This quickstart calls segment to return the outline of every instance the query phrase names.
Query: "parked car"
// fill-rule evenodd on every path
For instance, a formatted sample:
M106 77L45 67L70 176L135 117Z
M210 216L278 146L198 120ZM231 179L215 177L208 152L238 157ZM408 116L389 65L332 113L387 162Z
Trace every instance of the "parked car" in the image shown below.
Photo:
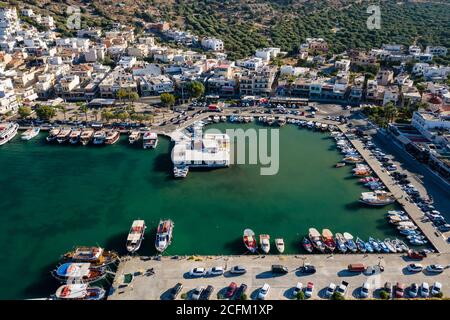
M424 298L428 297L430 292L429 288L429 284L427 282L423 282L421 286L420 287L419 291L419 295Z
M439 282L435 282L432 287L431 291L431 295L434 296L438 295L442 290L442 284Z
M392 297L393 289L391 282L386 282L384 286L383 291L384 291L388 294L388 298L391 298Z
M191 295L191 299L194 300L199 300L200 297L204 289L203 287L198 287L194 289Z
M301 273L310 274L314 274L316 272L316 268L312 265L307 264L305 265L304 266L299 268L299 270Z
M244 266L233 266L230 270L231 273L234 274L245 274L246 272L246 270Z
M365 282L362 286L360 290L360 297L363 298L367 298L369 294L370 286L368 282Z
M405 287L404 284L397 282L396 286L395 287L395 297L398 298L403 298L404 296Z
M303 287L302 283L298 282L296 286L293 289L293 296L297 296L298 293L302 291Z
M442 265L434 264L432 265L430 265L426 267L427 272L434 273L440 273L444 271L444 267Z
M208 270L207 274L210 276L218 276L223 274L224 273L224 269L223 268L219 266L220 267L213 267Z
M177 283L171 290L169 294L169 299L174 300L176 299L178 295L181 291L183 287L184 286L180 283Z
M206 272L205 268L201 267L197 267L190 270L189 275L192 277L200 277L205 275L206 273Z
M423 270L423 266L420 264L412 263L407 266L407 270L410 272L415 272L413 273L420 272Z
M235 295L235 299L237 300L241 300L243 295L243 293L244 295L247 289L247 285L245 284L241 284L237 290L236 289Z
M201 292L199 300L209 300L210 297L214 289L214 287L210 285L208 285L205 290L204 290Z
M346 294L348 286L348 282L344 281L342 281L338 288L337 287L336 292L341 294L343 296Z
M414 283L409 287L408 294L411 298L413 298L417 297L419 289L419 285L416 283Z
M260 288L260 289L258 293L258 299L261 300L265 300L270 290L270 285L266 283Z
M332 296L336 289L336 285L334 283L330 283L326 290L325 295L325 296L329 298L330 297Z
M288 268L284 266L280 265L272 265L272 269L271 267L272 273L279 274L287 274L288 272Z
M227 287L226 294L225 293L226 298L231 298L233 296L237 289L237 284L235 282L231 282L229 286Z
M314 284L312 282L308 282L305 290L305 296L309 298L311 297L314 289Z

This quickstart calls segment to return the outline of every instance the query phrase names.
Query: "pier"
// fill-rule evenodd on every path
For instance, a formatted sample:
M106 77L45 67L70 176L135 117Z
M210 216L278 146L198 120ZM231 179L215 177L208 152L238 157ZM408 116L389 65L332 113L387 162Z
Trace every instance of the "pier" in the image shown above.
M423 222L423 214L419 207L417 207L415 203L409 200L407 195L380 164L375 157L372 156L369 150L365 149L360 140L348 138L349 140L355 148L361 155L374 172L381 180L389 191L397 198L397 202L402 206L402 208L409 216L427 238L432 246L440 253L450 253L450 246L446 240L449 236L448 232L444 235L434 228L431 222ZM341 125L337 127L345 134L348 134L348 129L344 126Z
M181 294L186 293L189 300L190 293L195 287L211 285L215 288L210 299L214 300L218 299L218 293L224 293L228 285L232 282L236 282L238 286L244 282L248 287L247 294L249 299L255 299L259 289L264 283L268 283L271 287L268 300L281 300L292 299L292 289L300 281L304 288L309 281L313 282L315 286L312 299L324 299L324 289L331 283L338 285L344 280L350 284L345 295L345 299L357 299L359 295L359 288L367 281L370 285L370 291L369 298L379 298L379 290L388 281L394 285L399 282L408 286L414 282L419 285L423 282L428 282L431 287L436 280L442 283L444 296L450 296L450 275L447 269L441 274L430 274L425 271L413 274L406 271L406 266L413 261L400 254L376 254L366 255L358 254L338 255L264 255L222 256L200 256L190 257L166 256L155 260L150 258L142 257L127 257L119 264L108 300L128 300L139 299L153 300L166 299L170 290L178 282L183 284L183 288L177 299L181 299ZM198 267L210 268L216 266L221 266L226 270L223 276L191 278L188 273L191 268ZM347 271L347 266L353 263L361 263L367 266L384 266L384 272L369 275L364 273L354 273ZM420 262L424 267L430 264L440 264L446 267L450 260L450 254L432 254ZM272 264L279 264L287 267L289 272L284 275L274 275L271 271ZM317 273L308 275L302 274L298 268L308 263L316 267ZM235 265L243 265L247 271L244 275L231 275L228 270ZM127 284L122 283L124 274L133 274L133 280ZM147 269L152 271L146 275Z

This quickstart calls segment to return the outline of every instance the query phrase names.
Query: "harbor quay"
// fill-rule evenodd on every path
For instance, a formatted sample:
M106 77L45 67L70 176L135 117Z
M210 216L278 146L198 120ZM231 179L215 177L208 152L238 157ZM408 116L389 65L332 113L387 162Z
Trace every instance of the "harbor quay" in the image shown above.
M245 284L249 287L246 292L248 299L256 299L258 290L266 283L271 286L267 300L281 300L294 299L293 288L300 282L305 288L308 282L315 284L311 299L325 299L325 290L332 282L338 287L342 281L348 282L348 288L344 296L348 299L358 299L361 286L368 281L370 289L368 298L379 298L380 289L389 281L394 287L397 283L402 283L407 287L414 283L420 285L425 282L432 286L434 282L442 283L444 296L450 296L450 275L447 269L450 262L450 254L430 254L420 262L424 267L430 264L442 264L446 269L441 274L432 274L425 272L409 273L406 268L408 264L418 262L409 259L406 255L398 254L376 254L364 255L360 254L344 255L340 254L330 255L264 255L220 256L165 256L156 258L135 256L122 258L117 271L107 300L165 300L170 291L178 282L184 286L176 299L189 298L193 290L198 287L214 286L214 290L210 299L215 300L224 293L232 281L238 285ZM196 267L203 267L207 269L214 267L222 267L225 271L222 276L190 278L189 270ZM384 270L370 275L363 273L355 273L347 270L349 264L361 263L367 266L382 266ZM281 265L288 268L288 273L283 275L273 274L271 270L272 265ZM244 266L248 272L242 275L232 275L229 270L236 265ZM300 272L299 268L307 264L314 265L317 271L313 274L304 274ZM133 275L133 279L127 284L123 283L124 275Z
M430 243L438 252L445 253L450 253L450 247L446 240L450 236L449 232L443 233L437 231L430 222L426 222L422 221L423 217L423 214L417 206L407 198L403 190L396 184L392 178L375 158L370 153L359 140L351 138L349 140L371 168L381 180L389 191L396 197L397 201L402 207L403 209L420 229L430 242ZM349 133L348 129L344 126L341 125L337 127L344 133Z

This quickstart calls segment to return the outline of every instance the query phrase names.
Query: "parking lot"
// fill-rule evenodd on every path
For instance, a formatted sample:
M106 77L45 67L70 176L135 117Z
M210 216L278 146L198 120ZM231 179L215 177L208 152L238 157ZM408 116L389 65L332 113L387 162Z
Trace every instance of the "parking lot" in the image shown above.
M146 299L151 300L168 299L171 288L177 283L182 283L183 287L176 299L181 299L183 292L190 299L194 288L210 285L214 288L210 299L218 299L217 293L225 294L230 283L235 282L238 287L244 282L248 287L246 293L249 299L256 299L260 288L266 283L271 286L267 296L267 300L294 299L293 290L299 281L305 288L310 281L314 284L312 299L324 299L326 290L331 282L338 286L343 281L348 282L348 287L344 295L346 299L360 299L360 287L367 281L369 288L369 298L378 298L382 287L387 282L391 282L394 287L399 282L407 287L415 282L420 286L423 282L427 282L431 288L435 281L442 283L444 296L450 296L450 275L447 267L450 263L450 254L434 254L421 261L413 261L400 254L372 254L370 255L316 255L280 256L276 255L264 256L223 256L199 257L192 259L185 257L163 257L160 261L151 259L147 260L136 257L125 259L118 268L111 294L108 299L118 300L125 299ZM442 264L446 269L441 274L431 274L425 271L411 274L405 267L412 262L420 263L425 267L430 264ZM203 276L194 278L188 275L191 268L198 267L210 268L216 266L225 268L225 274L218 276ZM349 272L346 267L352 263L361 263L367 266L384 266L384 271L369 275L362 272ZM283 275L271 273L271 268L273 264L282 265L288 268L288 273ZM247 271L244 275L234 275L229 272L230 268L236 265L243 265ZM304 274L298 269L305 264L314 265L317 271L313 274ZM123 274L137 274L129 285L122 285ZM153 268L154 274L144 275L146 271Z

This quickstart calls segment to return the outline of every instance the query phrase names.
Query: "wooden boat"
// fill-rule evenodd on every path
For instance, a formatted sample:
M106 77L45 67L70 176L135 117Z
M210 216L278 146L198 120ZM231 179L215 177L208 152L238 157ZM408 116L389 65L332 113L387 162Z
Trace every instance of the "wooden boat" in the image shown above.
M261 250L266 254L268 254L270 251L270 236L266 234L261 234L259 237Z
M120 136L120 132L115 130L109 130L111 131L107 131L106 136L104 143L107 145L111 145L116 143L119 140Z
M243 241L245 246L251 253L255 253L257 250L257 242L255 237L255 233L250 229L245 229L243 235Z
M336 246L341 253L345 253L347 250L346 241L344 237L341 233L336 233L335 236L336 242Z
M365 192L361 193L360 202L361 202L368 205L375 206L383 206L394 203L396 200L394 196L390 193L383 191L376 190L378 191L370 192Z
M354 239L352 235L349 233L345 232L343 235L343 236L345 239L345 243L347 247L348 250L354 253L358 250L358 249L353 239Z
M40 128L38 127L34 127L24 131L21 135L21 139L26 141L30 140L38 135L40 131Z
M327 247L325 248L331 252L333 252L334 251L336 247L336 243L333 237L333 236L332 232L328 229L323 229L322 232L322 240L324 244Z
M302 245L303 247L307 252L312 253L313 251L313 246L310 240L306 237L304 237L302 241Z
M69 136L69 142L74 145L78 143L80 140L81 132L83 132L79 129L73 129Z
M156 234L155 245L156 250L161 253L164 252L171 243L173 234L173 230L174 224L172 220L160 220L160 221L158 225Z
M104 298L106 292L103 288L99 287L91 287L87 284L67 284L60 287L56 290L55 297L60 300L100 300Z
M325 252L326 248L325 244L322 241L322 239L320 233L315 228L311 228L310 227L308 236L314 248L323 253Z
M86 263L90 263L92 267L99 267L108 265L117 262L119 258L118 254L112 251L106 251L100 247L91 247L82 246L74 248L74 250L67 253L62 256L62 260L67 262Z
M59 144L66 142L68 140L72 130L68 128L63 128L58 134L56 140L57 138L58 143L61 143Z
M58 280L65 283L88 283L97 281L102 279L106 277L107 273L105 268L92 268L90 263L75 263L69 262L61 265L55 270L51 274Z
M343 167L347 164L344 162L340 162L336 164L335 167L338 168Z
M143 220L135 220L132 224L130 231L127 238L126 247L129 252L132 253L136 252L140 247L143 239L144 238L145 228L146 230L145 221Z
M281 253L283 253L285 249L285 247L284 240L281 238L277 238L276 240L275 238L275 243L277 250Z
M130 132L129 139L129 144L133 144L138 141L140 140L141 136L141 132L138 130L134 130Z
M94 134L94 130L92 129L85 129L81 132L80 139L80 140L83 146L87 145L92 139Z
M47 142L52 142L56 140L59 133L60 133L61 129L62 128L54 128L50 130L48 135L46 139Z

